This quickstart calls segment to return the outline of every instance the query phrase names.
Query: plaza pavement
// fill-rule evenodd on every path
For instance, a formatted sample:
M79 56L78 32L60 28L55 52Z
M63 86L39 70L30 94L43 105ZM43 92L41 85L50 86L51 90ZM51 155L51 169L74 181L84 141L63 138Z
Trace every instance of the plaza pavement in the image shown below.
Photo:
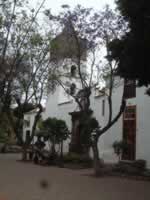
M88 170L73 170L54 167L44 167L35 165L31 163L24 163L16 161L20 156L18 155L0 154L0 200L150 200L150 182L138 181L124 179L111 177L95 178L89 175L92 172Z

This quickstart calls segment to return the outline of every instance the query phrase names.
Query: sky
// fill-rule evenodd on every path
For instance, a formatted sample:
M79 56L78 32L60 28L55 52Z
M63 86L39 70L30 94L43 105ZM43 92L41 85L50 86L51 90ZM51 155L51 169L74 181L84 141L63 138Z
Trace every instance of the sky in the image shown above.
M91 8L91 7L97 10L98 10L102 8L107 4L108 4L113 8L115 7L115 3L113 2L116 0L46 0L45 5L46 9L52 8L51 9L51 11L54 13L58 13L61 9L61 5L66 4L67 4L71 7L73 8L74 7L78 4L80 4L85 7ZM32 1L31 5L35 7L37 3L43 1L41 0L32 0Z

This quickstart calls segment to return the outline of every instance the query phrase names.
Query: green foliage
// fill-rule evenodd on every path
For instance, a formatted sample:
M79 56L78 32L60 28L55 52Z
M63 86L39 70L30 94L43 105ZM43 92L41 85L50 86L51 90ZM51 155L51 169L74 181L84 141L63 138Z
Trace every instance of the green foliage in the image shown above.
M53 77L48 75L52 73L52 69L53 67L49 65L50 61L49 55L50 51L49 45L51 32L46 30L42 29L41 25L38 20L38 15L43 7L44 0L40 2L37 6L36 10L32 9L28 4L26 0L7 0L9 1L0 0L0 6L1 4L0 13L0 101L1 109L9 114L11 105L17 105L17 108L14 109L14 114L16 118L16 123L13 122L12 117L9 117L9 120L12 125L20 144L23 144L24 142L22 138L23 132L23 119L24 113L29 111L33 108L32 104L40 108L41 103L44 97L46 97L48 88L54 91L55 83L53 80L51 83L51 77ZM40 116L39 112L43 112L41 108L36 115L33 126L31 139L34 134L37 121ZM51 90L48 91L50 94Z
M88 164L92 163L92 161L90 157L85 156L75 153L69 153L63 156L63 158L64 162L69 163L79 163L77 164L81 163L79 164L84 163L90 163Z
M91 143L91 138L93 131L94 131L99 127L99 123L98 122L95 118L90 116L90 115L87 114L86 116L85 114L81 121L81 138L82 144L86 145L90 145Z
M43 40L42 36L38 33L36 33L32 35L30 39L31 45L35 46L42 45L43 44Z
M134 79L138 80L140 86L145 85L147 86L150 82L150 75L149 77L150 72L149 63L150 41L150 36L149 38L150 32L150 17L149 19L150 13L150 2L147 0L116 0L117 5L119 10L124 18L127 22L129 26L128 31L124 32L124 36L121 39L113 40L110 45L110 52L111 58L116 60L117 62L118 60L118 74L125 78Z
M99 123L98 122L95 118L91 118L89 121L89 125L88 129L92 130L91 131L99 127Z
M0 127L0 143L7 143L8 141L8 137L5 129L4 129Z
M135 160L132 165L134 167L138 168L140 170L145 170L146 168L146 164L147 166L146 160L140 159L136 160Z
M76 163L80 162L81 158L82 157L78 154L74 153L71 153L64 155L63 159L65 160L63 161L67 163L68 162Z
M59 41L58 43L57 39L53 39L55 40L52 40L51 45L51 51L55 51L59 50L60 46Z
M10 129L7 117L6 116L3 112L3 115L1 112L0 126L0 143L7 143L9 139L8 136L8 132L9 134Z
M59 119L53 118L47 118L47 119L41 122L40 123L39 127L41 132L43 133L42 135L48 138L51 142L56 144L56 143L58 144L64 140L65 140L69 137L69 133L70 134L66 124L65 121Z
M114 152L119 156L123 151L127 150L128 146L128 144L124 141L115 141L112 146L114 148Z

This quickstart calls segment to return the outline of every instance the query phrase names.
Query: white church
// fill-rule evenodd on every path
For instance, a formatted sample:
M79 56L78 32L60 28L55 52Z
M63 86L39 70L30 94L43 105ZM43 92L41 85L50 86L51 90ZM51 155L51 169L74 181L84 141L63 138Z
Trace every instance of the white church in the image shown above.
M120 118L105 134L100 137L98 144L100 156L104 161L112 163L119 161L115 153L114 154L113 143L116 141L125 141L130 147L126 153L122 155L122 160L130 160L143 159L147 161L147 167L150 167L150 121L149 123L150 115L150 97L145 94L146 88L141 86L141 88L137 87L134 81L125 81L125 88L126 108L124 112ZM59 85L53 94L49 94L47 100L46 104L45 109L42 116L43 119L47 119L49 117L55 117L61 119L65 121L70 131L72 131L72 119L70 113L78 111L78 105L72 97L67 95L61 85ZM90 97L91 104L91 108L93 111L93 115L98 121L101 127L105 126L108 120L108 108L107 97L99 89L95 88L92 92L91 99ZM116 76L113 90L112 99L113 117L118 113L120 106L122 97L124 80ZM35 114L35 111L31 111L23 117L30 122L29 125L24 128L24 137L30 133L32 127ZM80 83L79 79L72 74L72 66L64 69L69 76L68 81L74 83L80 87ZM69 145L70 141L69 140L65 142L64 151L66 154L69 150ZM107 90L107 83L106 88Z

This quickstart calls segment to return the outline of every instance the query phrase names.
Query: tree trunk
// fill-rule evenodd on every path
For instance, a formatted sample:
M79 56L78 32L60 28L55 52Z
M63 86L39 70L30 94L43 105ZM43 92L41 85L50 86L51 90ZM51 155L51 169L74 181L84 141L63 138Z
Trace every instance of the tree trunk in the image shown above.
M64 167L63 160L63 139L60 144L60 150L59 163L59 167L62 167L60 168Z
M51 150L52 155L55 155L56 153L55 147L55 143L52 143Z
M22 150L22 159L23 161L27 161L27 146L25 145L23 145Z
M61 148L60 155L61 159L63 159L63 141L62 140L60 146L61 144Z
M102 172L103 164L100 158L99 157L99 152L97 142L93 142L92 146L93 154L93 162L94 172L96 176L98 176L102 175Z
M43 108L41 104L40 104L36 106L38 107L36 108L39 108L39 110L36 115L34 119L34 122L32 127L31 136L29 141L29 145L31 143L35 135L36 128L37 124L41 117L41 113L43 112Z

